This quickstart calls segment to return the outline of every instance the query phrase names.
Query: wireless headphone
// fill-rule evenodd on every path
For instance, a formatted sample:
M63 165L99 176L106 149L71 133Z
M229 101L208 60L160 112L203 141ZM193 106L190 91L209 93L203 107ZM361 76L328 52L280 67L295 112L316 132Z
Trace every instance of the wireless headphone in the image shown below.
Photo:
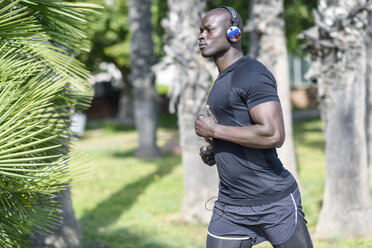
M234 43L239 41L241 37L241 31L238 26L238 19L236 13L236 11L231 7L224 6L220 7L223 8L227 9L230 12L232 16L231 20L232 24L227 30L226 34L227 38L230 42Z

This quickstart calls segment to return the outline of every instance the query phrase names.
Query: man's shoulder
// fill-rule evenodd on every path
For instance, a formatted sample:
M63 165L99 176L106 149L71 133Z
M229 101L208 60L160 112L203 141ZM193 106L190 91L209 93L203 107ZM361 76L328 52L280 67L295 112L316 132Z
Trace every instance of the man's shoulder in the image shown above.
M247 74L262 73L262 72L265 73L270 71L259 61L257 59L246 56L243 62L244 63L241 63L239 67L236 68L236 72L241 73Z
M262 76L265 78L270 78L270 81L275 81L275 80L272 74L262 63L255 59L250 57L246 57L243 63L241 63L239 67L236 68L233 72L232 78L233 84L238 85L242 83L245 84L249 82L253 82L262 81L258 79L262 78Z

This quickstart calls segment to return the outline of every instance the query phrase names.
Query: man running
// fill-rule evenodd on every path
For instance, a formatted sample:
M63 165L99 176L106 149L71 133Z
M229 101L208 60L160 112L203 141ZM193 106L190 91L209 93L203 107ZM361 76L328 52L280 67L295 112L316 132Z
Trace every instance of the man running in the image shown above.
M210 144L201 148L201 155L204 162L210 166L216 163L220 179L218 199L215 203L211 220L208 228L207 243L207 248L248 248L263 241L267 240L276 248L308 248L313 247L301 206L301 197L296 181L289 171L284 168L276 153L276 148L281 147L284 141L285 134L281 107L277 92L274 76L259 62L252 58L244 56L241 49L240 32L242 25L242 20L232 7L222 7L209 11L204 17L200 27L199 48L203 57L213 59L219 71L219 75L214 84L207 101L207 116L200 115L195 122L195 131L197 135L206 139Z

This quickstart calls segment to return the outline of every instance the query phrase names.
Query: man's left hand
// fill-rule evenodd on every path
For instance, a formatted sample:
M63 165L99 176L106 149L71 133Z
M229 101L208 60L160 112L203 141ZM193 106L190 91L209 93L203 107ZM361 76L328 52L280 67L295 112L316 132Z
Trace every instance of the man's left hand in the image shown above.
M215 129L218 123L217 119L210 109L209 105L207 105L207 115L209 116L202 115L198 115L197 119L195 122L195 131L197 135L206 138L213 138L214 132Z

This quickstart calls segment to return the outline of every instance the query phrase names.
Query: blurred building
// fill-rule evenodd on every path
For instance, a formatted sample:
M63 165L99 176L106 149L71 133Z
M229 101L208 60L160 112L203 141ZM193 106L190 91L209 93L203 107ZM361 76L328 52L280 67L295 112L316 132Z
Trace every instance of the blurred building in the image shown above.
M310 67L310 63L302 57L296 56L289 54L288 56L289 62L289 66L291 93L291 102L293 107L302 109L309 108L317 106L318 102L317 91L317 87L315 83L310 81L311 80L306 79L306 73Z

